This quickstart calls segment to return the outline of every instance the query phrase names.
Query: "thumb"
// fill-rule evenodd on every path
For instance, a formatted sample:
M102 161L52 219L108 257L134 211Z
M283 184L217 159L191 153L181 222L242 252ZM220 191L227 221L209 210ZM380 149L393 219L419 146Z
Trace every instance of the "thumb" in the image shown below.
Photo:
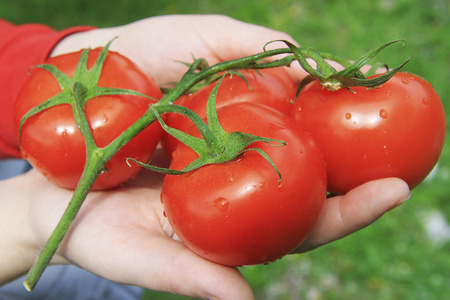
M408 185L403 180L396 178L386 178L373 181L363 184L348 192L346 195L333 197L326 200L324 209L316 225L308 238L295 252L305 252L344 237L369 225L377 220L385 213L400 205L410 197L410 191Z

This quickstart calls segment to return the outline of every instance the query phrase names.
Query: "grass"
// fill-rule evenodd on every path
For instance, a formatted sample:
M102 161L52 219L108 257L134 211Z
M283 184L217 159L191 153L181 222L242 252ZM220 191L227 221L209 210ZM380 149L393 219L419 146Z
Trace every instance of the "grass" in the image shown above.
M60 29L73 25L86 24L102 27L120 25L153 15L218 13L287 32L304 46L312 46L322 51L330 51L353 60L369 49L394 39L406 38L406 47L393 46L388 53L381 54L379 60L395 66L410 56L414 57L404 69L420 75L432 83L441 96L448 118L450 109L449 91L450 65L448 56L450 52L449 25L450 8L447 0L385 0L359 1L317 0L313 1L261 0L252 2L239 0L217 1L96 0L62 1L56 0L0 0L0 16L15 23L38 22ZM404 205L386 215L373 225L346 238L303 255L290 256L270 265L242 268L243 273L253 288L257 299L368 299L439 299L450 299L450 242L434 243L428 236L424 226L425 217L432 212L440 212L450 224L450 191L448 187L450 170L450 146L447 139L435 176L415 189L410 200ZM147 291L144 299L190 299L185 297Z

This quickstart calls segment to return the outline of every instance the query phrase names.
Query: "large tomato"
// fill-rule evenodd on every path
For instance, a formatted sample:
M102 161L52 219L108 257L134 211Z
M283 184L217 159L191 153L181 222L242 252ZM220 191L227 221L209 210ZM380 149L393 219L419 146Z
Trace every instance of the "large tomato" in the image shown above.
M38 170L50 180L65 188L75 188L83 170L86 158L85 142L74 120L72 108L69 104L62 104L45 110L40 113L29 118L24 124L22 129L20 145L23 156ZM148 105L156 101L147 98L125 95L101 96L88 100L85 106L85 112L97 146L102 147L108 144L138 119L148 109ZM107 163L105 172L100 175L94 185L93 189L104 189L117 186L136 174L139 169L138 165L128 166L125 159L129 157L144 161L148 161L162 135L162 130L159 124L155 123L148 127L125 146ZM130 60L115 52L109 52L105 61L98 85L104 87L131 89L155 98L160 98L162 94L158 86L133 64ZM33 69L29 78L21 90L15 104L15 125L18 130L22 116L32 108L38 105L61 91L56 79L48 71L41 69ZM50 58L46 63L54 65L66 74L72 77L82 51ZM92 65L102 49L94 49L89 52L88 68Z
M378 88L353 87L351 91L345 89L330 91L322 88L318 82L311 83L302 90L293 108L292 114L301 128L309 131L322 149L327 166L329 191L340 195L367 181L387 177L398 177L406 181L412 189L427 176L437 162L444 144L446 125L444 110L440 98L429 82L410 73L397 73L395 76Z
M254 143L248 147L258 147L265 151L275 164L282 175L281 182L275 170L261 155L254 151L246 152L234 160L221 164L208 165L182 175L167 175L163 183L162 196L165 212L176 234L192 251L207 259L220 264L231 266L237 266L257 264L273 261L292 251L306 238L321 212L326 196L326 173L322 154L311 137L298 128L291 118L269 107L254 103L236 103L218 109L219 120L226 132L238 131L285 141L288 145L281 147L274 147L262 142ZM173 154L171 169L181 169L197 157L194 152L181 143Z
M272 68L271 69L253 70L246 70L238 71L246 77L247 83L240 77L236 75L228 75L222 82L217 95L216 104L217 108L233 103L240 102L253 102L260 103L274 108L286 114L289 114L297 91L297 86L293 80L283 68ZM206 104L208 97L216 83L212 83L192 94L184 95L177 100L176 104L184 106L194 111L202 118L206 116ZM185 115L175 114L168 114L166 121L168 125L174 128L185 131L193 124ZM165 151L169 157L177 145L178 141L166 133L163 137L163 143Z

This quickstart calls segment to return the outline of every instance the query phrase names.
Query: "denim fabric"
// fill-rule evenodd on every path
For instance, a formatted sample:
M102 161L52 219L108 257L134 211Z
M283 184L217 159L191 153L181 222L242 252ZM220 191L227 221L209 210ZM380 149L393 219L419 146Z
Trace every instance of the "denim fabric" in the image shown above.
M48 267L33 291L29 293L23 286L24 277L18 279L1 287L0 288L0 300L139 300L142 296L142 289L138 287L122 285L115 283L94 275L86 271L70 265L57 265Z

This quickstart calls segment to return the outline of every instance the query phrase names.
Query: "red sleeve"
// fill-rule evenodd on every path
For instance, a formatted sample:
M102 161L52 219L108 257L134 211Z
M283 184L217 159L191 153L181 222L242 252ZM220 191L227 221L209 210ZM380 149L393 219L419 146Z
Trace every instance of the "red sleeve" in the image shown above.
M17 94L27 77L27 72L30 67L44 62L56 44L62 39L68 35L77 32L86 31L94 27L82 26L74 27L61 31L56 31L44 25L38 24L28 24L17 26L0 19L0 158L13 157L20 157L16 136L13 129L13 104Z

